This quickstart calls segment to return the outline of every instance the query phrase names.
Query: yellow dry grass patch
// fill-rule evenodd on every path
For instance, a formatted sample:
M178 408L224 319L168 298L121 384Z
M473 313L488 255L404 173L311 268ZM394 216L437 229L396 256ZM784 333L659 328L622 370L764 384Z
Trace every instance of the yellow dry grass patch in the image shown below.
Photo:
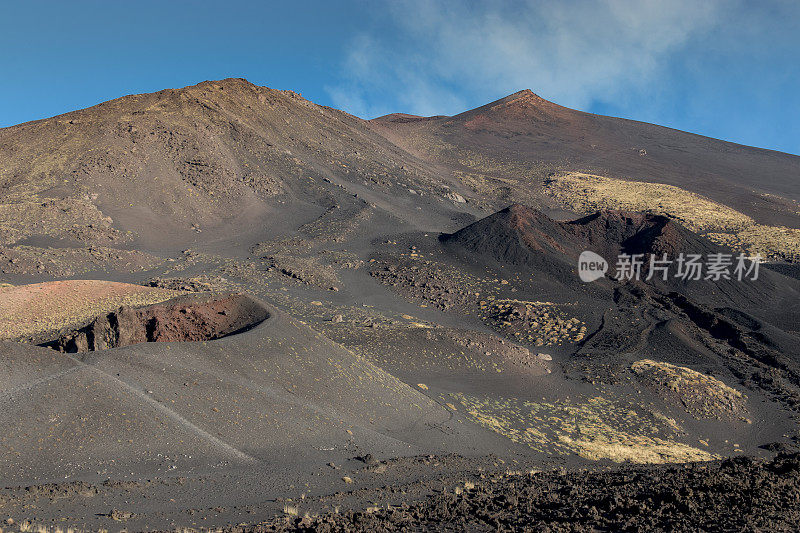
M4 288L0 289L0 338L7 340L27 340L71 326L80 324L99 314L110 312L121 306L140 306L163 302L185 292L116 282L93 280L65 280Z
M574 440L565 436L562 439L565 444L575 448L576 453L581 457L592 460L608 459L617 462L626 462L650 464L676 463L706 461L716 458L707 452L685 444L651 437L637 436L627 436L619 441L612 441L605 439L590 440L580 439Z
M549 180L545 188L545 192L573 211L586 213L607 209L649 212L667 215L678 220L688 228L694 231L737 231L755 224L751 218L733 209L718 203L698 194L687 191L677 187L664 184L622 180L581 173L571 173Z
M579 402L567 400L552 402L533 402L510 398L478 397L458 393L450 395L464 410L468 419L516 442L545 453L566 455L573 454L592 460L607 459L618 462L649 463L668 463L712 460L717 456L674 439L683 432L678 424L664 415L641 406L623 405L599 396Z
M740 392L715 378L688 368L674 365L668 363L645 359L634 362L631 366L632 370L651 384L658 390L664 391L677 398L688 412L701 417L739 416L745 409L744 405L746 397Z
M545 186L544 193L557 200L562 206L575 212L586 213L610 209L648 212L670 216L692 231L703 234L713 241L753 255L759 253L764 257L800 260L800 229L756 224L750 217L734 209L702 196L671 185L618 179L574 172L549 179Z
M747 253L751 255L759 253L764 257L774 257L787 259L793 261L800 261L800 229L795 229L782 226L769 226L756 224L740 231L735 234L721 233L710 233L705 236L713 241Z

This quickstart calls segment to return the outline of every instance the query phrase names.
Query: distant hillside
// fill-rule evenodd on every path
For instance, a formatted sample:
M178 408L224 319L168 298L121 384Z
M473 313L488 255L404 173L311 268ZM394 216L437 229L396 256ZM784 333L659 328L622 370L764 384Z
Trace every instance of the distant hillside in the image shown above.
M48 273L62 277L107 268L130 271L152 268L166 252L172 254L197 242L252 245L264 239L290 234L305 224L325 225L323 214L333 212L343 221L378 214L426 231L453 230L512 203L574 211L576 203L564 198L572 189L554 192L553 173L588 171L621 179L671 183L714 199L720 211L729 205L756 222L800 228L800 157L740 146L647 124L587 114L561 107L526 90L454 117L420 117L398 113L369 121L307 101L294 92L259 87L241 79L228 79L147 94L127 96L89 108L0 130L0 270L7 274ZM759 244L775 228L754 226L761 233L742 242ZM763 244L764 249L795 250L781 242ZM788 241L797 245L798 235L788 232ZM635 208L658 212L658 205Z
M370 121L374 128L418 157L437 163L479 193L505 191L507 200L530 203L530 190L553 172L584 172L612 177L669 184L702 194L751 216L759 223L800 227L800 216L797 202L800 198L800 157L773 151L748 147L641 122L586 113L563 107L543 99L529 90L524 90L481 107L450 117L415 118L404 115L388 115Z

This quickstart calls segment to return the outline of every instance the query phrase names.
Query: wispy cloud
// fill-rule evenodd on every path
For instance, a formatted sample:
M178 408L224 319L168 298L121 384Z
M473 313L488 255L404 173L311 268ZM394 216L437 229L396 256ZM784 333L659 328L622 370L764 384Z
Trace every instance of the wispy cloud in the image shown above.
M523 88L531 88L543 96L572 107L587 108L597 99L624 96L624 91L652 84L666 58L700 33L710 31L724 6L719 0L626 0L542 2L532 0L458 3L433 0L407 0L392 5L388 16L395 31L383 33L367 31L353 39L345 62L343 80L327 89L334 104L360 116L369 117L393 111L403 111L423 115L456 113L463 110L473 95L500 97Z

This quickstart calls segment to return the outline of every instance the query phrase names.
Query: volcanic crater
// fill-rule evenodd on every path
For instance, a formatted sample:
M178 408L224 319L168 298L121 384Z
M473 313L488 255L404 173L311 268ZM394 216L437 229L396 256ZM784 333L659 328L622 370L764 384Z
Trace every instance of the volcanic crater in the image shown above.
M57 338L41 344L65 353L82 353L121 347L146 342L179 342L213 340L244 332L253 328L269 318L270 313L263 305L245 294L207 295L192 294L177 297L165 302L141 307L122 306L115 311L97 316L84 326L61 334Z

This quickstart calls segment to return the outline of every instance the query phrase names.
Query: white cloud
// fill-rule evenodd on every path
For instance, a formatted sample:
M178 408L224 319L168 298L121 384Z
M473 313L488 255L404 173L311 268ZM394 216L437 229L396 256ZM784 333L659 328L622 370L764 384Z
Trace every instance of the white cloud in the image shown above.
M595 99L622 98L627 90L652 84L666 58L686 44L696 35L711 30L724 6L719 0L626 0L542 2L537 1L456 3L447 1L408 0L393 4L389 14L395 32L381 34L367 32L354 39L344 66L344 80L328 89L334 104L360 116L370 117L389 112L401 111L424 115L457 113L464 110L469 98L499 97L524 88L530 88L545 97L571 107L588 108Z

